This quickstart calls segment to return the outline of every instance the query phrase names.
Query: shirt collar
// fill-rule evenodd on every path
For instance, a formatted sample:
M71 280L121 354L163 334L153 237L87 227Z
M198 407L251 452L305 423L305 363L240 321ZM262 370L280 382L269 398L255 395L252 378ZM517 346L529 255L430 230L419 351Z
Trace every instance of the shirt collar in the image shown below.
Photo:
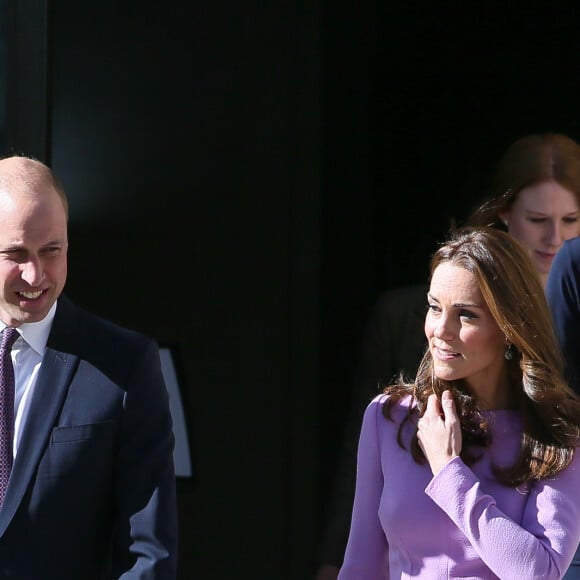
M56 300L46 315L41 321L30 323L24 323L17 328L19 332L29 346L33 348L40 356L43 356L45 351L48 338L52 325L56 310L57 305ZM6 326L4 323L0 322L0 332L3 331Z

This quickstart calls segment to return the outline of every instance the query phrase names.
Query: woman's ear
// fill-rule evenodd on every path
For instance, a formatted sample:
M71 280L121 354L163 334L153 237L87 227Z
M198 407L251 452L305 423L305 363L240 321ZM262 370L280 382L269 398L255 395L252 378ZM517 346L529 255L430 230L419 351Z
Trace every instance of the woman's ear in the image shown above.
M501 220L506 227L506 228L509 227L509 213L507 212L500 212L499 215L500 220Z

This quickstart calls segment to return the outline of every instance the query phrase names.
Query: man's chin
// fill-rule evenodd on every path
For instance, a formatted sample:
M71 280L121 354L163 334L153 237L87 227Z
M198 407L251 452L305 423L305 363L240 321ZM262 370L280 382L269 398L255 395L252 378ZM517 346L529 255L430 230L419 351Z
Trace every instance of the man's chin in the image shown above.
M13 319L19 323L17 324L32 323L39 322L45 318L50 308L36 308L38 309L30 308L21 308L16 312L10 313Z

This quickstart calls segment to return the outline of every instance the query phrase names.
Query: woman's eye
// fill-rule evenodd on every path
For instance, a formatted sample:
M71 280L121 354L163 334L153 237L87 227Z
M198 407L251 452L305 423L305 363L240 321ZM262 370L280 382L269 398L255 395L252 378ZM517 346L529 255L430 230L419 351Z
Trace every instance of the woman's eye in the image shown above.
M471 319L476 319L477 317L478 316L474 313L470 311L464 310L463 309L460 313L460 317Z

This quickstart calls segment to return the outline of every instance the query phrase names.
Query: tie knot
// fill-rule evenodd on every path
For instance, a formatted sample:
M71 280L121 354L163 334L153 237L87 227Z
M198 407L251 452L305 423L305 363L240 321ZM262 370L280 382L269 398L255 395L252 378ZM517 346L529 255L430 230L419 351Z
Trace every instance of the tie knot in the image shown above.
M15 342L19 335L18 331L13 327L6 327L2 333L2 336L0 342L0 351L10 350Z

